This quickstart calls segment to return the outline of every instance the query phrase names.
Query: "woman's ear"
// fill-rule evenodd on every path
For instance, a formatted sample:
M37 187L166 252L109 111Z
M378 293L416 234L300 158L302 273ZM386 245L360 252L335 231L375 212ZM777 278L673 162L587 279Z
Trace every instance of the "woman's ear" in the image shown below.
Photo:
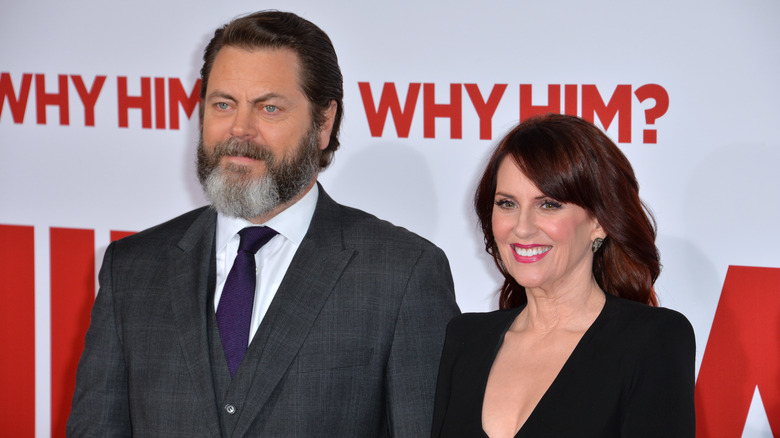
M591 241L596 239L597 238L605 239L607 236L605 231L596 218L594 218L594 228L591 235Z

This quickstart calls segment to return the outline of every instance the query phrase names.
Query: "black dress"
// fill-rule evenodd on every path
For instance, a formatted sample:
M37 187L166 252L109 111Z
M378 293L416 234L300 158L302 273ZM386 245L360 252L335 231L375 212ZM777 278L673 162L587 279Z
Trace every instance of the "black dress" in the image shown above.
M606 303L600 314L578 343L561 370L515 437L695 437L694 395L695 341L691 325L683 315L673 310L653 307L607 295ZM522 308L516 308L486 313L464 314L453 319L449 324L439 372L434 411L432 438L487 437L482 428L482 406L488 375L505 334Z

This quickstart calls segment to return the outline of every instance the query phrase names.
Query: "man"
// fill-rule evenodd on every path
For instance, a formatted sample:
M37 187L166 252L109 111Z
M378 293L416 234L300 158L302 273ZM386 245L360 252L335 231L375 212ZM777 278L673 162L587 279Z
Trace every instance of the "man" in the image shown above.
M457 313L450 270L444 253L426 240L365 213L335 203L316 182L318 171L328 165L336 148L342 109L342 78L332 44L326 34L311 23L287 12L263 12L236 19L217 31L204 52L201 95L201 137L198 149L198 175L213 208L202 208L109 245L100 274L100 286L79 367L68 436L262 437L416 437L429 435L435 382L446 322ZM250 250L245 244L258 229L262 235ZM251 280L247 302L245 282Z

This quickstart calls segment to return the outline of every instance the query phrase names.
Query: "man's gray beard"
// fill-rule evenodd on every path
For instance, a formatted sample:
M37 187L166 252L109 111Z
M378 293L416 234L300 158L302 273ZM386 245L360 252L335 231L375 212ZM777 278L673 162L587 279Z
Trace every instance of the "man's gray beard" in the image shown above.
M211 153L207 152L204 147L202 133L199 139L197 157L198 177L205 193L215 209L225 215L249 219L265 215L278 206L291 200L304 191L319 171L318 130L314 127L305 135L293 157L286 160L282 158L278 163L276 157L265 147L248 140L243 141L235 139L217 143ZM265 161L266 173L257 179L253 179L249 167L229 164L223 169L219 162L223 156L242 156Z

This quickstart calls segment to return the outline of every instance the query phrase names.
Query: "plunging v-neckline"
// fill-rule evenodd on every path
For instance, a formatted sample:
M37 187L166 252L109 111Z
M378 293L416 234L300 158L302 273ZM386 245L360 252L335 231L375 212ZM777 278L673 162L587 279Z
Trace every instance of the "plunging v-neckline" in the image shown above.
M513 437L518 438L525 427L533 418L538 408L548 396L551 390L561 378L570 366L573 357L581 350L585 340L590 338L594 329L605 313L606 308L610 299L609 295L605 294L606 298L601 310L597 316L579 340L559 371L522 425L520 427ZM488 378L489 378L490 372L497 357L498 352L503 344L506 334L524 308L520 308L517 313L509 322L501 334L495 348L481 387L481 395L479 408L480 428L483 434L486 438L490 438L484 430L482 423L482 417L484 406L484 400Z

